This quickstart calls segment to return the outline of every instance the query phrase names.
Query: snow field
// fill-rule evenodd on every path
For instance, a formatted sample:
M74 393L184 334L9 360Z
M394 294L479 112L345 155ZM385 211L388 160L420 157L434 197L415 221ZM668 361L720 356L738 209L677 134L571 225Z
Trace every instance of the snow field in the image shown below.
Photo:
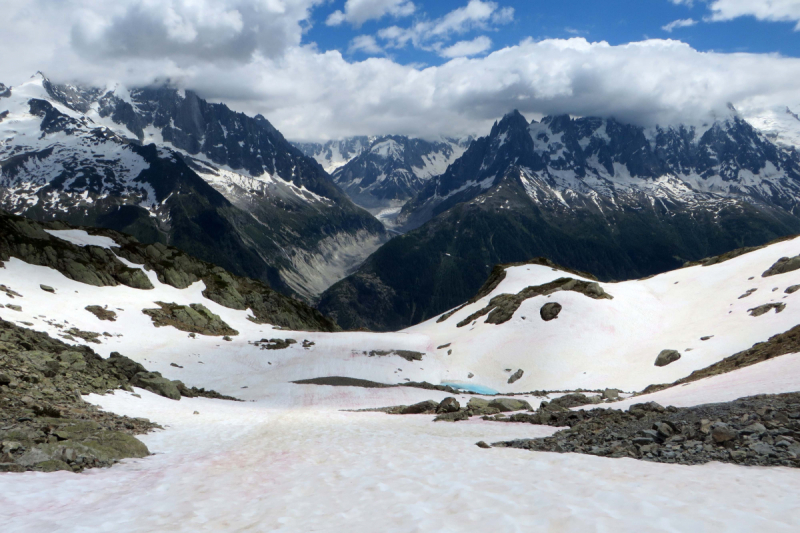
M508 268L505 280L489 295L459 311L443 323L436 323L438 316L406 331L430 336L433 346L451 343L452 356L445 356L446 350L437 351L437 356L448 361L444 381L466 381L468 371L476 375L471 381L500 391L615 387L629 391L641 390L649 384L670 383L797 325L800 320L800 293L785 295L784 289L800 282L800 270L762 279L761 274L779 258L800 254L800 240L794 238L710 267L692 267L669 272L649 279L600 284L614 300L595 300L578 293L565 291L525 300L511 320L501 325L485 324L485 316L459 329L456 324L484 306L495 296L504 293L514 294L529 286L540 285L561 277L577 277L545 266L530 265ZM556 320L544 323L539 316L540 306L549 301L559 302L564 307ZM746 310L770 302L785 302L787 307L779 314L773 311L759 317L751 317ZM656 357L663 348L681 351L681 359L665 367L653 366ZM507 384L508 368L525 370L524 377L512 385ZM738 298L752 287L758 291L743 299ZM701 337L712 336L711 340L701 341Z
M800 473L796 469L745 467L715 463L687 466L509 449L479 449L474 443L547 436L557 428L476 420L433 424L431 415L395 416L382 413L340 411L444 399L446 393L405 387L377 389L290 384L289 380L338 375L384 382L466 380L467 369L477 374L470 382L508 391L506 367L526 371L513 390L569 388L572 383L631 388L675 380L795 325L798 311L782 289L800 281L800 271L764 279L759 275L780 257L800 253L797 241L787 241L712 267L694 267L640 281L601 285L616 299L595 301L577 293L562 292L526 301L507 324L454 325L502 292L514 293L568 274L537 266L513 267L494 293L438 325L434 320L395 334L286 332L245 320L249 312L226 309L202 297L203 283L181 290L162 284L149 272L155 290L88 286L69 280L56 271L10 259L0 271L0 281L24 296L11 300L0 292L0 302L23 306L23 312L0 308L2 319L29 322L54 336L68 327L117 335L89 345L104 357L116 350L171 378L242 398L245 403L187 397L175 402L142 390L84 397L107 411L154 420L166 428L140 437L155 455L84 473L0 474L0 519L6 532L286 531L423 532L632 531L800 531ZM607 405L619 408L651 399L665 405L692 405L760 393L800 390L800 354L792 354L702 381ZM231 342L154 326L141 311L157 302L202 303L241 333ZM368 357L362 351L394 349L424 351L423 361L407 361L397 356ZM263 338L294 338L299 342L286 350L263 350L247 343ZM81 245L112 245L104 238L73 231L51 233ZM786 311L753 318L745 310L771 300L787 302ZM558 301L565 307L557 321L542 322L537 312L544 301ZM654 358L662 348L681 349L682 359L666 367L653 367ZM103 322L83 309L86 305L107 305L119 315L116 322ZM39 283L55 287L56 295L41 291ZM737 300L748 288L759 288L751 297ZM450 341L453 354L435 348ZM524 397L536 408L541 398ZM317 344L303 350L304 338ZM457 394L462 406L471 397Z
M169 400L139 390L141 400L124 392L89 399L111 410L133 416L149 416L165 424L167 429L141 437L156 455L142 460L129 460L111 469L94 470L78 475L66 473L0 475L0 513L7 533L28 533L74 531L96 532L209 531L364 532L585 531L795 531L800 527L799 474L786 468L749 468L718 464L691 467L567 454L547 454L508 449L479 449L473 442L548 435L554 428L485 422L431 423L431 416L392 416L379 413L346 413L323 409L275 409L260 401L246 404L202 399ZM388 399L397 391L382 389L368 393Z

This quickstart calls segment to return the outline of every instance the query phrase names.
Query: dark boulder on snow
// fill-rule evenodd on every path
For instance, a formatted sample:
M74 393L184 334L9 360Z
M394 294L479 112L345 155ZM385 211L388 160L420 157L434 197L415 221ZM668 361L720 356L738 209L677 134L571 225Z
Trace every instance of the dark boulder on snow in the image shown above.
M521 379L524 373L523 369L518 369L516 372L509 377L508 382L510 384L512 384Z
M562 309L562 307L559 303L555 302L551 302L544 304L540 310L540 315L543 321L550 321L557 318Z
M680 353L676 350L666 349L661 351L657 357L655 362L655 366L661 367L666 366L680 359L681 357Z
M447 413L456 412L460 410L460 405L456 398L452 397L447 397L437 406L436 411L438 413Z

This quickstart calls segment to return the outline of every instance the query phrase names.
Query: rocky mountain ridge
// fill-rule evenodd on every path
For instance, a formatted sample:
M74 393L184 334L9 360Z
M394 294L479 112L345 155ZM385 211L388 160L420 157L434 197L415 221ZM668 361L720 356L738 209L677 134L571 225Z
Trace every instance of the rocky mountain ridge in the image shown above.
M541 255L565 266L592 273L605 280L637 278L677 268L682 262L724 253L735 248L760 245L779 237L800 232L800 219L796 213L800 190L800 174L797 153L780 148L736 115L700 130L684 127L646 130L609 119L546 117L540 122L530 123L516 111L494 125L489 136L478 139L441 175L429 181L418 195L404 205L397 222L411 231L390 241L367 260L358 271L330 288L321 298L320 309L336 318L344 328L400 329L436 315L470 298L496 264L522 261Z
M359 263L386 238L383 227L367 213L352 204L319 165L291 146L263 116L250 117L232 111L222 104L210 104L191 92L161 87L130 90L105 90L55 84L39 75L27 83L10 89L10 96L0 106L9 110L0 126L0 165L0 204L5 210L43 220L61 219L80 224L107 227L131 233L143 241L170 243L239 274L264 280L283 292L311 299Z

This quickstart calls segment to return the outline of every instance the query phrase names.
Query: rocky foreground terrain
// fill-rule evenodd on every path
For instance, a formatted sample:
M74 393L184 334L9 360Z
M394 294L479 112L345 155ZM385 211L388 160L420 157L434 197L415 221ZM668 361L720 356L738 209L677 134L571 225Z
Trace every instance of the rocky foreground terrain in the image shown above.
M68 345L45 334L21 327L0 319L0 472L44 471L67 470L78 472L88 468L110 466L122 459L149 456L148 448L133 436L161 427L147 419L122 416L101 410L81 399L84 394L112 394L115 389L133 390L135 386L171 399L200 396L232 400L213 391L188 387L181 382L166 379L157 372L148 372L144 366L115 352L106 360L87 347Z

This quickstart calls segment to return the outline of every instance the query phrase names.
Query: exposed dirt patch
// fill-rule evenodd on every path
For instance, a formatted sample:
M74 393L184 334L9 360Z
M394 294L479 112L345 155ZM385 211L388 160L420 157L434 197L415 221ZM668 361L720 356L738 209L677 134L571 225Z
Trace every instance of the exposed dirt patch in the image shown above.
M387 384L361 379L346 377L333 376L329 377L325 377L308 379L294 381L291 383L300 384L324 385L335 386L344 386L368 388L386 388L395 387L398 385Z

